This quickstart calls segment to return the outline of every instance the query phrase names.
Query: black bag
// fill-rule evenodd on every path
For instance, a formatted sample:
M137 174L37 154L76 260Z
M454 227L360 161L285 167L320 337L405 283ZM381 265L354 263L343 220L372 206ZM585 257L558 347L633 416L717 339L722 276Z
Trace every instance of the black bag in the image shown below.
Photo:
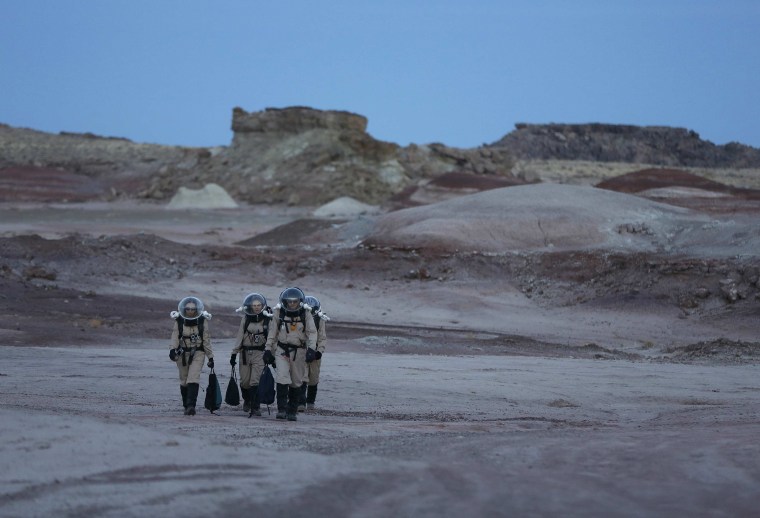
M270 366L265 366L260 377L258 388L259 401L263 404L270 405L275 401L275 392L276 394L275 382Z
M204 407L212 413L221 407L222 397L220 386L216 375L212 367L208 380L208 385L205 396Z
M233 365L230 379L228 383L226 391L224 400L228 405L233 406L238 406L240 403L240 394L234 366Z

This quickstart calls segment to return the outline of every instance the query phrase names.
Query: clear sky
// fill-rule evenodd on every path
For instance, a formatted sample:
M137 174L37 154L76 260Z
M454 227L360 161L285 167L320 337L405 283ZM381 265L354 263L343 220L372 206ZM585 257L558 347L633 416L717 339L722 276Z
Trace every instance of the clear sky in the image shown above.
M369 119L368 132L375 138L400 144L441 142L459 148L491 143L513 130L515 123L574 123L595 122L686 127L717 144L735 141L760 148L760 1L756 0L257 0L0 0L0 123L51 132L68 131L129 138L134 141L187 146L228 145L231 140L231 112L235 106L254 112L269 107L305 106L358 113Z

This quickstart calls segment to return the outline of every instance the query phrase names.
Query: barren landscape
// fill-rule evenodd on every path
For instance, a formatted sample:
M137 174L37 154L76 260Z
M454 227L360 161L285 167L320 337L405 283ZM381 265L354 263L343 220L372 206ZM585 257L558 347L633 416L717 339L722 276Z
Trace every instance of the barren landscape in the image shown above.
M300 202L240 203L234 208L167 209L167 200L128 195L129 173L121 173L115 196L103 178L54 169L44 173L7 167L0 179L0 272L4 363L0 369L2 435L0 516L199 516L208 514L294 516L321 515L344 516L756 516L760 469L760 344L757 333L760 310L760 206L756 170L732 169L731 182L687 168L640 166L611 175L609 163L595 180L568 181L560 167L529 161L517 163L526 176L447 171L420 177L365 212L349 205ZM293 422L275 421L273 413L249 419L239 406L183 416L176 371L167 354L172 323L169 314L186 294L199 296L213 315L210 326L220 382L226 387L240 301L252 290L265 294L273 306L280 291L293 284L318 297L330 320L317 406ZM578 161L572 176L593 175L594 166ZM133 172L134 194L147 182L143 171ZM97 196L81 186L101 181Z

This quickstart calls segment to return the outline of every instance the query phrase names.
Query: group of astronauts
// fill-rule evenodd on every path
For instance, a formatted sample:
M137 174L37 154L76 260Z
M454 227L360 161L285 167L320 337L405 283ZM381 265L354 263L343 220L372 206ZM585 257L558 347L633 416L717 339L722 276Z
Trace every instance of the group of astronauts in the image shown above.
M262 416L257 386L263 370L271 366L275 369L277 419L297 420L297 414L315 406L322 358L326 345L326 322L330 319L322 312L320 301L315 297L306 295L298 287L290 287L281 292L278 303L274 308L268 307L266 298L261 293L251 293L246 296L241 307L237 311L243 313L230 358L230 365L239 364L239 382L245 411L251 416ZM195 415L201 372L205 359L209 368L214 368L214 358L208 323L211 317L198 297L188 296L179 301L178 309L170 314L175 321L170 344L170 359L176 363L179 371L180 387L185 415Z

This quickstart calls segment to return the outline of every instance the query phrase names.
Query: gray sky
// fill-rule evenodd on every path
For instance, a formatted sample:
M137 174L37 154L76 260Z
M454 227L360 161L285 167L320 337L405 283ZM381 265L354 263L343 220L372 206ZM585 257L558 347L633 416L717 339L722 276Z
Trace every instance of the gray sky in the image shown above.
M686 127L717 144L735 141L760 148L760 2L753 0L462 0L302 1L268 2L253 0L1 0L0 5L0 123L52 132L69 131L130 138L134 141L193 146L227 145L231 139L231 111L236 105L250 112L270 107L302 106L351 111L368 117L371 136L400 144L440 142L456 147L472 147L498 140L520 122L595 122Z

